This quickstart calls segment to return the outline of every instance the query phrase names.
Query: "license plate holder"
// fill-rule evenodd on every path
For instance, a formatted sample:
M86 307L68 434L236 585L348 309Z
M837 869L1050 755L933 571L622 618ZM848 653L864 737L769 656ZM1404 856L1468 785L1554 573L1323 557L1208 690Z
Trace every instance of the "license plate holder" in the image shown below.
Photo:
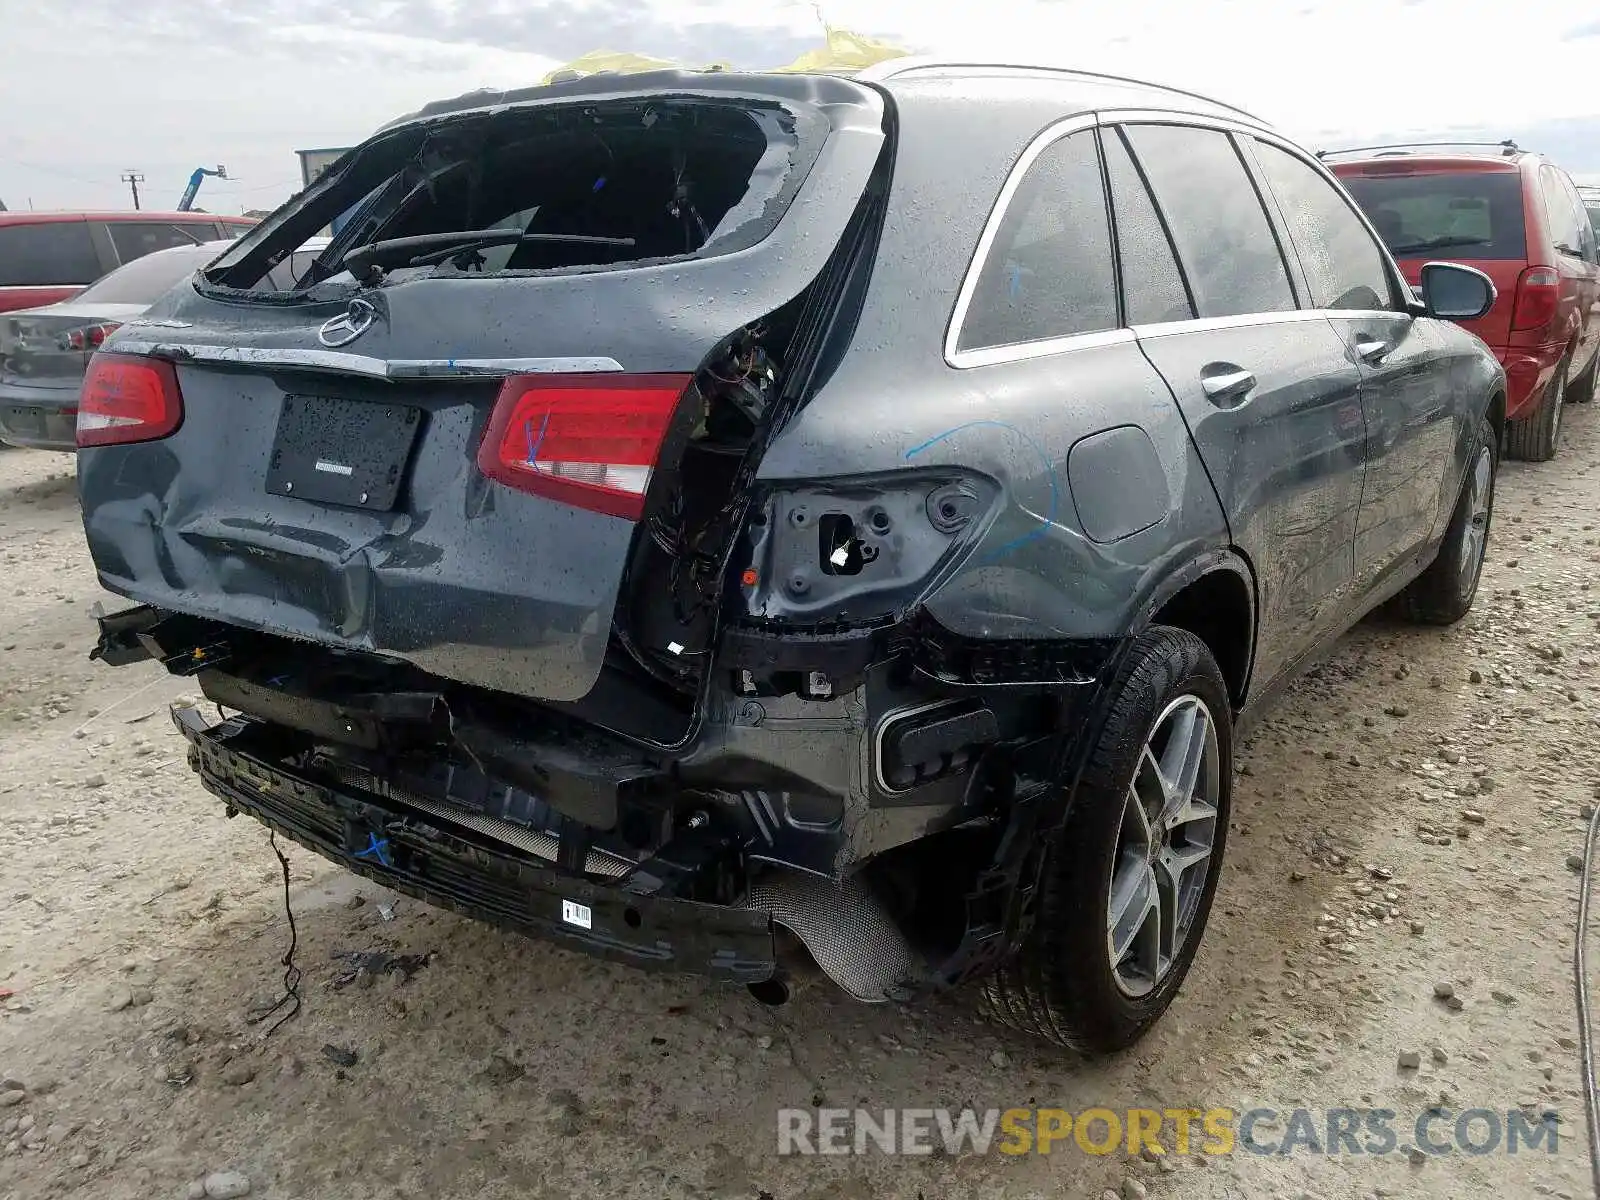
M421 410L413 407L317 396L289 395L284 399L267 473L266 492L309 501L386 512L394 507L421 424Z

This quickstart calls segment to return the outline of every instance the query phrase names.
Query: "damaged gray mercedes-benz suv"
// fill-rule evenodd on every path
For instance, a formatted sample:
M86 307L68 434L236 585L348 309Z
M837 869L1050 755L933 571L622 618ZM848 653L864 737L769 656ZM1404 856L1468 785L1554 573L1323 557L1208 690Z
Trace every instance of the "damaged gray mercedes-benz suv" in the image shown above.
M174 710L195 771L225 805L382 884L508 928L636 965L700 972L778 1001L806 956L856 998L879 1002L979 979L997 1017L1048 1038L1102 1052L1134 1041L1170 1003L1197 949L1221 868L1237 725L1361 614L1390 599L1424 622L1456 621L1471 604L1487 539L1505 387L1493 355L1456 325L1493 301L1482 274L1432 263L1415 299L1372 230L1318 162L1247 114L1183 92L1086 73L904 61L853 76L718 73L602 76L436 104L379 132L145 316L123 326L94 360L81 398L79 476L86 531L102 584L138 605L102 619L98 657L113 665L156 658L232 716ZM343 213L342 230L286 290L268 282L276 265Z

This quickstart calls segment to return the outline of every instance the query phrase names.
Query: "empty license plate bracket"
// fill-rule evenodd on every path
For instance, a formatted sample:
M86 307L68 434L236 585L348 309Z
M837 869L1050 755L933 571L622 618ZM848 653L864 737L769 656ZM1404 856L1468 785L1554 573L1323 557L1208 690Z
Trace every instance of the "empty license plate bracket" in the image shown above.
M323 397L291 395L284 399L267 474L267 492L322 503L381 511L393 509L421 422L421 410L413 407Z

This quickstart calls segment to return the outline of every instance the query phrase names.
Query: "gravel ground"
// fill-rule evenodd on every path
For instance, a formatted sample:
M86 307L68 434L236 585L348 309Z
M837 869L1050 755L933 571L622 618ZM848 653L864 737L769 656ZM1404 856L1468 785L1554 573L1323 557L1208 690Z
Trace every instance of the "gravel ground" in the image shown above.
M1289 696L1241 755L1230 854L1207 940L1177 1005L1144 1044L1115 1060L1088 1064L988 1028L961 997L904 1009L860 1007L817 985L774 1014L735 991L598 964L379 893L299 849L288 848L304 1010L263 1042L250 1016L279 995L287 937L281 872L261 827L229 820L189 775L165 709L186 688L151 665L112 671L88 661L96 587L77 523L69 458L0 450L0 997L0 1120L0 1196L185 1197L209 1174L213 1194L276 1197L833 1197L1169 1197L1576 1196L1588 1194L1569 964L1584 807L1600 785L1600 586L1600 410L1569 409L1565 449L1554 464L1504 468L1488 567L1474 615L1443 633L1367 621ZM1168 1155L1158 1163L1059 1147L1050 1155L778 1157L776 1109L818 1103L842 1107L1299 1107L1395 1109L1399 1148L1389 1155ZM1558 1151L1406 1157L1416 1112L1431 1106L1560 1112ZM349 973L352 952L426 956L412 971ZM1275 1146L1282 1124L1258 1126L1257 1140Z

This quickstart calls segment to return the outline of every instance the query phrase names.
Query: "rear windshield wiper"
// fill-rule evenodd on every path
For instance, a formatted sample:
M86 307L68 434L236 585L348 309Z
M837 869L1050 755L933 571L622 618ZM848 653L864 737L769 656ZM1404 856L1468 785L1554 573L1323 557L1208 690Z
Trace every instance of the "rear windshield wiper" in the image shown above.
M373 268L399 265L412 266L429 265L485 247L540 242L605 246L630 247L636 244L634 238L626 238L554 233L528 233L514 229L484 229L418 235L381 240L352 248L342 259L342 265L358 277L366 276Z
M1413 243L1391 246L1391 252L1396 255L1412 254L1450 247L1460 247L1490 244L1488 238L1457 235L1447 235Z

